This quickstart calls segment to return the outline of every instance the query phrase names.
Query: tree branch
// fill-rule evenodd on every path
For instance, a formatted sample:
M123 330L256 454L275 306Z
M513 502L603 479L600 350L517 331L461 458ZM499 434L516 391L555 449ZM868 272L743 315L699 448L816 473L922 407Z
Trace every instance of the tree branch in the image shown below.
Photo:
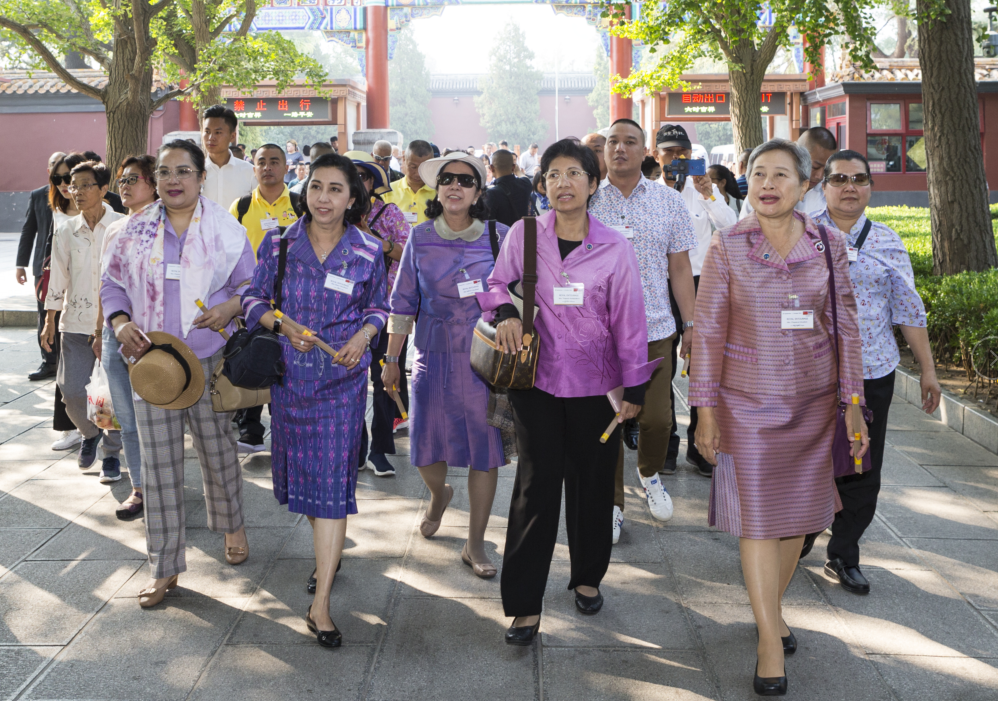
M231 13L218 24L215 29L211 30L210 35L211 39L214 40L218 38L223 32L226 26L235 19L239 15L236 13ZM238 34L235 36L244 36L244 34ZM241 32L242 27L240 27Z
M245 5L245 14L240 27L235 34L235 36L242 37L246 36L251 27L252 22L255 17L256 8L255 5L255 0L246 0Z
M103 102L105 94L105 90L101 88L96 88L78 79L54 56L46 45L33 33L27 27L0 15L0 26L16 34L38 54L50 69L72 88L81 93ZM52 34L63 40L65 40L57 34Z
M187 88L177 88L169 91L152 102L152 112L158 109L168 101L180 96L186 94L190 91L190 86Z

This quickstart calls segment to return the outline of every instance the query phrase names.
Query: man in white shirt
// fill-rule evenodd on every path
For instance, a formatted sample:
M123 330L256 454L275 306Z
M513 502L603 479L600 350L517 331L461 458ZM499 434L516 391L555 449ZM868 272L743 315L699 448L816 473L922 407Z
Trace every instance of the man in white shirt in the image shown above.
M690 159L692 155L692 145L684 128L678 125L662 125L656 136L656 158L663 171L661 182L671 188L679 191L690 214L697 239L697 248L688 252L693 275L694 289L698 289L700 271L714 230L737 224L736 214L726 203L717 186L713 184L708 175L680 178L666 168L678 159ZM690 427L687 431L688 443L686 461L705 476L711 476L713 466L700 455L693 442L697 423L696 407L690 407ZM664 473L670 474L675 473L680 442L675 415L675 398L673 390L671 399L672 427ZM684 320L673 295L672 300L673 313L681 324ZM673 379L681 360L673 364L672 373ZM679 338L673 342L673 355L678 350Z
M202 191L204 196L228 210L233 202L251 193L257 184L252 164L234 157L228 147L235 141L238 123L235 113L230 109L222 105L215 105L205 109L202 115L202 147L208 157L206 161L206 177Z
M519 165L524 171L527 177L532 178L536 170L540 165L540 156L538 155L539 147L538 143L532 143L527 152L522 154L520 157Z
M120 462L121 440L119 431L110 431L106 434L88 419L87 387L94 367L96 356L92 347L92 335L97 322L100 275L100 253L107 226L122 217L103 201L112 174L103 163L87 161L74 167L71 172L70 194L81 213L57 226L53 235L49 286L45 304L47 314L41 337L42 348L50 350L54 342L57 322L61 333L61 347L56 378L69 417L83 437L78 462L80 470L86 470L95 462L98 443L104 438L104 457L101 473L101 483L120 480ZM57 312L63 313L56 323Z

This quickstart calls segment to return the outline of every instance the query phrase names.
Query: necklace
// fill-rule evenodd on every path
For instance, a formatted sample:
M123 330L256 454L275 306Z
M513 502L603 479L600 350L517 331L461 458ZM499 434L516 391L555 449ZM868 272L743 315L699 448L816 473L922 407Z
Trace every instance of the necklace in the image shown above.
M332 251L335 247L335 244L327 253L318 243L318 242L312 239L311 235L309 235L309 240L320 252L318 256L320 261L320 263L324 263Z

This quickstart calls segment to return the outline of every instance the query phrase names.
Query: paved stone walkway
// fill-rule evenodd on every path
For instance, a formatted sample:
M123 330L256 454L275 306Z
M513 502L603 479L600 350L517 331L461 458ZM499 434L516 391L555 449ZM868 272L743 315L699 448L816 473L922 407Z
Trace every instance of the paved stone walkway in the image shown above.
M334 586L332 614L347 641L339 651L320 649L302 621L310 600L304 584L313 567L309 525L275 504L267 455L244 460L245 508L252 555L240 568L224 564L221 536L207 531L197 460L187 440L188 571L163 606L141 611L134 596L147 576L142 522L118 523L112 511L128 492L127 478L110 489L76 468L76 455L49 451L53 384L25 381L39 359L29 329L0 330L0 699L360 699L367 700L504 699L752 699L755 634L734 538L706 527L709 482L685 466L666 482L677 507L670 523L654 523L638 494L633 452L628 454L626 524L602 590L608 602L597 617L576 615L568 580L567 546L562 536L551 570L540 643L525 649L504 646L499 580L477 580L459 558L468 517L464 470L453 470L456 494L438 536L426 541L415 528L426 505L426 489L404 453L395 459L400 474L391 480L360 474L360 514L350 519L343 569ZM998 693L998 457L897 399L892 412L880 509L863 545L864 568L874 590L868 598L848 594L822 574L824 535L789 586L786 617L801 646L787 664L792 699L995 701ZM487 540L491 556L500 565L514 469L503 468Z

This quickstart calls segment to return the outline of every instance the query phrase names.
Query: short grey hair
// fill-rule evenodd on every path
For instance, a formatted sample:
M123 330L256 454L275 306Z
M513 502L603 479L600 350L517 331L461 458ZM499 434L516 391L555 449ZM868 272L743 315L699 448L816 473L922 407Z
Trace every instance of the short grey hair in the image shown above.
M749 158L747 172L751 173L754 167L755 162L762 154L773 151L779 151L789 154L794 161L800 183L810 180L812 163L810 154L806 149L791 141L784 139L774 138L755 148Z
M372 147L372 154L375 150L387 148L391 152L393 145L389 141L385 140L377 140Z

